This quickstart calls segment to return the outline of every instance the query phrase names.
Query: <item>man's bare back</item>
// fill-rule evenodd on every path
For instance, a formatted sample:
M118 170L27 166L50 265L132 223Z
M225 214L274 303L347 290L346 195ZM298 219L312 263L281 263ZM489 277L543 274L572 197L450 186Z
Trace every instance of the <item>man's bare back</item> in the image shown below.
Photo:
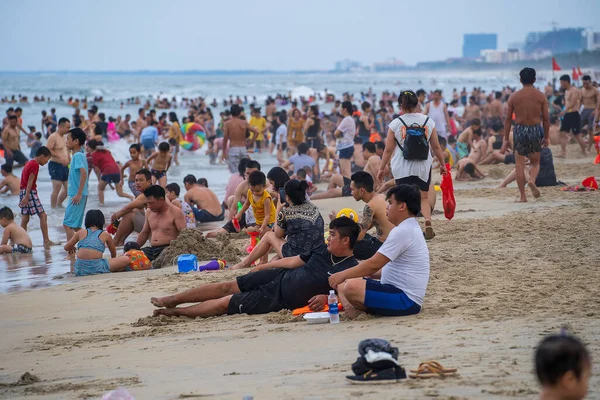
M382 242L386 240L389 233L395 226L387 219L387 208L388 204L383 194L377 194L364 206L363 215L368 214L372 217L372 226L375 227L378 239Z
M229 138L229 147L246 147L246 131L249 125L247 121L237 118L232 118L224 123L224 135Z
M364 171L367 172L372 175L375 179L379 170L381 161L380 157L376 155L370 156L364 168Z
M183 200L192 206L195 204L197 208L205 210L211 214L217 216L222 213L221 204L216 195L210 189L196 185L190 189L186 193Z
M491 117L494 117L501 118L503 114L503 108L502 103L499 99L495 99L491 102L490 109L490 113Z
M181 230L185 229L185 219L180 209L172 204L168 204L166 210L162 212L154 212L149 209L146 212L146 217L151 233L151 237L150 242L152 246L160 246L169 245L171 241L177 238Z
M523 88L511 95L508 101L508 111L507 120L514 112L515 116L515 123L526 126L540 125L544 112L544 108L548 110L547 100L544 94L532 86L524 86Z

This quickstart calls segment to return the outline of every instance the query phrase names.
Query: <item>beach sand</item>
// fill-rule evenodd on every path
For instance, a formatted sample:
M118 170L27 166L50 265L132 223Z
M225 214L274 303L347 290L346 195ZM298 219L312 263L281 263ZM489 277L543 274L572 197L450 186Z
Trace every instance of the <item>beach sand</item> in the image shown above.
M422 313L416 316L393 318L362 317L335 325L308 325L286 311L256 317L244 315L203 319L151 318L150 297L174 293L204 283L227 280L247 271L177 274L172 266L157 270L79 278L67 277L58 286L1 295L0 398L65 399L98 398L105 392L120 386L125 387L138 399L220 398L241 399L246 393L258 398L360 398L411 399L534 398L539 390L532 371L532 357L536 345L544 335L558 332L563 326L586 342L594 360L600 359L600 288L597 270L600 265L600 193L567 193L555 188L541 188L542 198L524 205L514 203L517 188L490 189L500 181L489 178L479 182L456 183L457 214L451 222L438 215L433 218L437 236L429 244L431 256L431 277ZM352 386L343 379L358 356L357 343L364 338L385 338L400 349L399 362L407 369L416 368L422 360L436 359L446 366L459 368L459 377L425 381L406 380L394 385ZM600 176L600 165L593 165L589 158L556 162L560 180L575 185L588 175ZM350 198L316 201L324 216L345 206L360 211L363 206ZM600 398L600 381L592 376L589 398ZM29 377L16 384L26 371L39 378L39 383ZM486 171L512 168L503 165L484 167ZM597 362L593 374L600 372Z

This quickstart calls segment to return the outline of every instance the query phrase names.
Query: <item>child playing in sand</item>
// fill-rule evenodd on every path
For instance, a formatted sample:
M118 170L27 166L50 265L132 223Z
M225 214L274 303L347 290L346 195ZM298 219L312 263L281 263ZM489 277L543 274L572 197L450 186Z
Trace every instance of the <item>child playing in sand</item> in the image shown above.
M46 147L42 145L38 150L34 159L27 162L21 174L20 189L20 199L19 206L21 209L21 226L26 232L30 216L37 215L40 219L40 228L42 232L45 247L56 244L49 239L48 230L47 217L37 193L37 180L40 166L47 164L50 158L51 154L50 150Z
M77 247L77 258L74 265L74 274L80 276L124 271L130 264L130 257L126 255L116 257L116 249L111 236L107 232L103 231L105 220L103 213L99 210L90 210L86 213L85 220L85 230L78 230L64 247L64 250L70 253L75 252L75 245L79 243ZM109 260L103 258L103 253L106 247L108 247L112 258Z
M247 198L241 210L237 213L235 217L238 221L241 220L242 216L249 207L252 207L253 213L255 217L257 226L259 226L260 234L261 237L272 228L276 220L276 210L273 202L271 196L266 189L266 178L263 172L259 171L253 171L248 178L249 189L247 193Z
M135 176L137 172L147 166L146 161L140 158L141 152L141 146L138 144L132 144L129 149L131 160L127 161L121 168L121 182L123 182L125 169L129 168L128 179L128 186L133 194L136 198L142 193L136 189L135 183Z
M167 142L161 142L158 147L158 151L153 153L150 157L146 160L148 165L151 166L152 182L154 184L158 184L164 188L167 182L167 172L171 164L172 157L169 153L170 147Z
M176 206L182 209L183 214L185 218L187 228L196 228L196 222L195 217L190 205L186 202L182 202L177 198L180 194L180 186L176 183L171 183L166 186L166 196L171 203Z
M4 231L0 245L0 254L5 253L16 253L27 254L32 253L32 243L31 239L25 230L14 222L14 215L11 209L7 207L0 208L0 226L3 226ZM11 244L7 244L10 240Z
M476 179L483 179L486 175L478 169L477 165L471 159L467 157L459 160L457 164L458 171L455 179L458 181L470 181Z
M103 142L98 142L94 140L90 140L87 145L92 150L91 154L92 164L95 171L99 178L98 181L98 189L99 205L104 207L104 192L107 186L114 182L116 191L119 196L127 198L132 201L134 197L123 192L123 187L121 181L120 169L109 150L104 150Z
M580 400L586 397L592 368L590 355L584 345L577 339L573 337L560 335L552 335L542 340L535 354L535 368L537 377L542 387L539 398L541 400L561 399Z
M7 164L3 164L0 168L0 172L4 178L0 183L0 195L8 192L12 195L18 195L20 190L20 182L19 178L15 176L12 172L13 170L11 165Z

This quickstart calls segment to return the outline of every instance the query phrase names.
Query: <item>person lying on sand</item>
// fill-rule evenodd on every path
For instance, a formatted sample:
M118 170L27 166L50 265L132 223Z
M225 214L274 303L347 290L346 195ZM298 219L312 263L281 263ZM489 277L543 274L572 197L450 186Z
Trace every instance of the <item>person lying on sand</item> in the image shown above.
M173 295L159 298L151 297L151 303L158 308L152 315L199 317L207 317L228 314L262 314L279 311L283 309L294 309L308 305L314 310L321 310L326 303L330 286L328 282L329 274L340 272L354 266L358 263L351 253L361 228L350 218L337 218L330 223L329 228L330 235L327 246L323 245L299 256L291 257L262 265L252 272L237 277L235 281L208 284ZM176 307L186 303L200 303L186 307Z
M458 171L455 179L458 181L468 181L480 179L484 178L486 175L478 168L476 164L470 157L460 159L457 165Z
M170 245L171 241L176 239L180 232L186 228L186 221L181 209L170 203L166 198L165 189L158 185L153 185L144 191L145 200L148 207L145 214L145 222L143 228L137 237L137 242L141 249L150 261L154 261L161 253L166 248ZM151 247L142 247L150 237Z
M394 226L386 240L373 257L361 262L355 267L333 274L329 278L329 285L337 290L346 314L352 319L363 312L377 315L392 316L404 316L420 313L428 283L430 267L428 248L419 224L416 218L421 208L421 195L419 189L413 185L402 184L391 189L386 196L388 203L388 219Z

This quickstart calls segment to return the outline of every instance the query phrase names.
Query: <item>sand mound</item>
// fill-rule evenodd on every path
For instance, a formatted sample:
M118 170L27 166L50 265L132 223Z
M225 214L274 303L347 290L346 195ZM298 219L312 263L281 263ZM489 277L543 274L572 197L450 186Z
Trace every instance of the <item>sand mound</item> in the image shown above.
M293 316L291 310L280 310L279 312L267 314L266 318L267 322L272 323L280 324L285 323L289 323L302 322L304 317L300 316Z
M40 378L35 375L28 373L30 372L25 372L19 379L19 380L13 383L5 384L0 384L0 387L9 387L24 386L31 385L35 383L40 382Z
M188 318L170 317L163 315L157 317L149 316L140 318L135 322L131 324L133 327L152 326L164 326L186 322L191 320Z
M206 238L199 229L185 229L180 234L178 238L172 241L170 246L161 253L161 254L153 263L154 268L160 268L173 265L179 255L184 254L192 254L196 255L199 261L206 261L216 258L225 260L229 266L239 262L242 255L241 251L231 244L228 236L220 236L218 240L211 240Z
M489 178L496 179L504 179L507 174L504 172L502 168L496 167L490 167L488 171L488 174Z

